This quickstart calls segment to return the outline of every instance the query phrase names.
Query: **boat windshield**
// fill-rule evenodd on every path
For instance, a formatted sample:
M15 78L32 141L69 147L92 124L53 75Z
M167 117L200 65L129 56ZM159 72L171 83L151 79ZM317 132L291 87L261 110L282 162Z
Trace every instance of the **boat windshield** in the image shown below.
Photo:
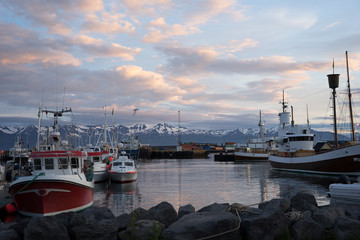
M113 162L113 166L122 166L122 162Z

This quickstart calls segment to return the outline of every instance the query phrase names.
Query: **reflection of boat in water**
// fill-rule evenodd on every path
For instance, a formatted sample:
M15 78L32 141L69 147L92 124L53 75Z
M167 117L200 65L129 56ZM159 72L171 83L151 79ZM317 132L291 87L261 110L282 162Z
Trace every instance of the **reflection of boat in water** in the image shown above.
M109 193L114 194L121 193L130 194L134 194L136 191L137 183L135 180L134 182L124 183L116 183L112 182L109 186L108 189Z
M30 216L47 216L72 211L79 211L85 209L93 204L93 190L94 186L93 177L90 170L86 175L84 153L80 151L75 151L68 149L67 141L61 141L60 133L58 130L58 117L64 113L72 110L64 110L59 111L41 110L47 114L50 113L54 115L54 122L53 131L48 135L52 137L44 139L44 144L38 143L38 150L30 153L29 160L32 164L34 173L30 176L24 176L20 177L11 183L9 190L10 194L14 196L14 200L18 208L18 212L23 215Z
M137 177L137 171L136 169L134 160L128 158L128 156L122 151L120 156L116 159L111 162L109 166L111 168L107 171L110 177L111 182L127 183L136 181Z
M251 139L247 140L247 142L246 147L241 147L240 150L235 152L235 160L238 161L264 161L268 160L269 153L270 153L275 150L275 142L273 137L265 137L266 133L265 124L262 120L261 115L261 110L260 112L260 118L258 126L259 126L259 137L254 139Z

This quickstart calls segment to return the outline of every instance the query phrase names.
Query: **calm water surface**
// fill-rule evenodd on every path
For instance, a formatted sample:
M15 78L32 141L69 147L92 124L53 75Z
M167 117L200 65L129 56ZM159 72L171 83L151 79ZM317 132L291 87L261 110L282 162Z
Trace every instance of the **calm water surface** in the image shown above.
M94 205L109 207L116 216L127 213L139 207L148 209L164 201L171 203L177 211L180 206L191 204L198 210L203 207L215 203L238 203L249 205L279 197L290 198L300 191L304 191L314 195L319 205L327 205L331 201L327 197L328 186L337 179L333 177L328 177L280 172L272 170L268 162L243 163L232 163L216 162L212 159L161 159L156 160L141 160L138 165L138 178L136 182L127 184L113 184L103 183L95 184Z

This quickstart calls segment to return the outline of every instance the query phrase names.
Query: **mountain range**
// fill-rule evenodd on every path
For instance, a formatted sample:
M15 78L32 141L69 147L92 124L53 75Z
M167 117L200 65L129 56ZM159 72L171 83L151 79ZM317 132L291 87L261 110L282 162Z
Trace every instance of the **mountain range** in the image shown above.
M151 146L168 146L177 145L179 140L183 143L187 142L206 143L211 143L220 145L226 142L236 142L242 144L246 143L247 139L257 138L259 134L259 129L245 128L239 128L231 130L211 130L189 129L182 127L175 127L165 123L160 123L155 125L145 124L136 124L132 126L115 125L107 128L107 139L115 139L119 142L130 138L130 136L136 136L141 144L147 144ZM81 126L69 125L58 126L61 136L74 146L86 146L90 143L94 145L100 139L104 136L104 125ZM20 126L13 127L5 126L0 126L0 150L8 150L13 147L16 141L21 138L24 146L30 148L36 145L37 137L38 127L34 125L20 127ZM315 142L322 140L333 140L333 134L329 132L321 132L313 130L315 134ZM277 127L267 129L267 137L277 136ZM339 140L346 140L346 137L340 135Z

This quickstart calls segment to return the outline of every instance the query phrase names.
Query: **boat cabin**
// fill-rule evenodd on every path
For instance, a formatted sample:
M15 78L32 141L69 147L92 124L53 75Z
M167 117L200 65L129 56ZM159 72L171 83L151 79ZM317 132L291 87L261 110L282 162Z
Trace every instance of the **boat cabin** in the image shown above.
M84 171L84 166L83 153L79 151L74 152L62 152L56 151L58 152L36 152L31 154L29 159L33 165L33 175L37 175L43 173L46 175L77 175Z

